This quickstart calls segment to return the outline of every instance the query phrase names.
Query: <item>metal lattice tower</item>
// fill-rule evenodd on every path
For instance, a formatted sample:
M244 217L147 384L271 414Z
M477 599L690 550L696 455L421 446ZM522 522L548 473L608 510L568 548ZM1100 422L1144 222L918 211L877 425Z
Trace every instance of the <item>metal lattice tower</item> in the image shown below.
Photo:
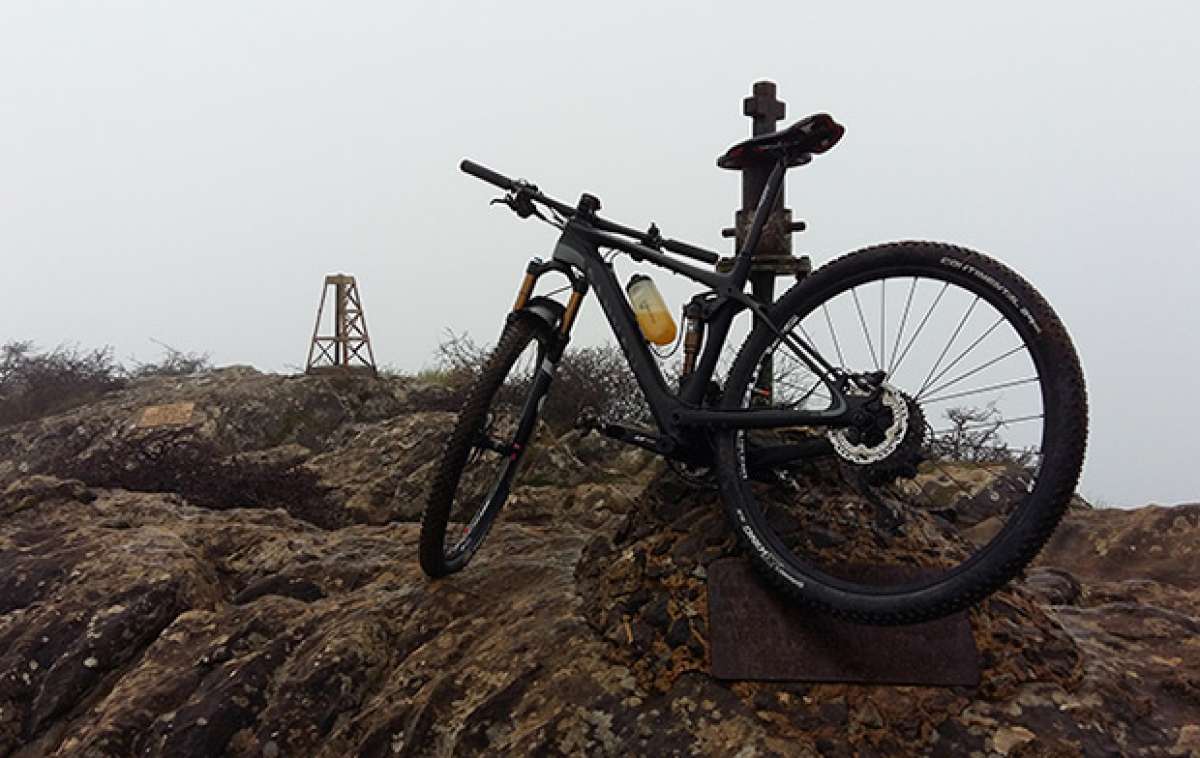
M306 365L306 374L331 373L377 373L366 324L365 315L355 278L348 275L339 274L326 276ZM332 334L321 335L322 318L331 287L334 291L334 317Z

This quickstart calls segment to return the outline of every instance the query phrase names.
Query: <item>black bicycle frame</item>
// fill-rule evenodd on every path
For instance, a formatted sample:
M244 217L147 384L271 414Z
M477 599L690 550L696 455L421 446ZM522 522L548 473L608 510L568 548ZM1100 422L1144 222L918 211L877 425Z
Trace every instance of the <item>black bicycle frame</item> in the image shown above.
M690 265L653 248L596 227L607 225L581 206L565 224L550 263L532 263L517 305L527 300L538 275L551 269L566 274L576 286L563 328L564 339L589 283L593 288L648 403L659 430L678 443L684 439L681 430L686 427L769 428L791 426L847 427L851 416L863 399L844 393L840 373L811 346L771 320L768 303L761 303L745 293L753 255L784 178L786 163L781 159L770 174L742 249L737 253L732 270L724 274ZM735 316L743 310L751 311L756 321L765 324L827 384L834 402L831 408L818 411L763 408L722 410L700 407ZM708 286L716 295L710 308L705 343L698 364L677 395L669 389L637 323L636 317L612 268L600 253L601 248L615 249ZM572 270L582 273L582 284Z

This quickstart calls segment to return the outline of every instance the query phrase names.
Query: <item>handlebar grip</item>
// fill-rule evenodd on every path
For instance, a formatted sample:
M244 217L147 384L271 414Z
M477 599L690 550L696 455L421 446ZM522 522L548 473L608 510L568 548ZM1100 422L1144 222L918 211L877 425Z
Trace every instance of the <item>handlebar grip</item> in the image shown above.
M663 242L663 246L666 250L709 264L716 264L721 257L716 253L706 250L672 239L668 239Z
M516 186L516 182L494 171L472 161L468 159L464 159L460 164L460 170L466 173L505 190L512 190Z

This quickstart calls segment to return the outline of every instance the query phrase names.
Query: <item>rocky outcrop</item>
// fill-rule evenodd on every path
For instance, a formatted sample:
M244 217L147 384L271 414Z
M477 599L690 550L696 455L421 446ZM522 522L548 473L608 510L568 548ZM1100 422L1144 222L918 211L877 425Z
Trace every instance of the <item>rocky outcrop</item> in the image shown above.
M1182 729L1200 717L1196 686L1199 682L1197 583L1158 593L1111 595L1112 588L1082 591L1077 580L1064 569L1039 568L1027 580L994 595L969 613L983 673L979 689L738 683L728 689L798 750L826 754L924 754L1137 755L1169 754L1192 733ZM683 678L695 678L707 692L724 689L704 676L708 669L705 573L710 562L735 553L733 537L722 519L718 495L666 478L653 483L615 538L595 537L577 571L587 619L610 644L609 655L626 665L647 692L671 692ZM1069 523L1095 515L1085 511L1071 514ZM1190 536L1200 536L1200 528L1193 521ZM1194 600L1179 604L1182 594Z
M281 508L297 518L329 529L356 523L383 524L397 520L418 521L434 463L454 419L451 393L437 386L397 377L274 376L235 366L200 377L143 379L94 403L63 414L6 428L0 439L0 491L31 475L52 475L94 487L177 494L194 504L217 509L234 507ZM522 477L527 486L506 509L524 520L548 519L575 513L590 521L596 512L624 511L627 497L596 507L596 494L577 489L589 480L640 485L629 476L653 465L647 455L573 433L560 441L543 428Z
M1093 582L1118 582L1128 580L1147 580L1179 587L1200 587L1200 543L1195 539L1200 530L1200 503L1170 507L1150 506L1134 509L1107 509L1078 512L1058 529L1043 551L1041 560L1044 564L1070 566L1074 574Z
M147 492L172 492L205 507L280 507L299 518L321 526L335 527L353 523L385 523L394 518L414 518L416 511L390 512L398 488L403 495L421 491L429 463L447 432L448 393L437 387L397 378L264 375L247 367L234 367L191 378L165 377L141 380L94 403L60 415L7 428L0 444L0 490L28 474L48 474L75 479L91 486Z
M482 551L465 573L431 584L416 565L417 516L430 466L451 418L433 389L406 381L275 377L237 368L194 379L146 381L70 413L0 430L0 755L655 755L1200 755L1200 586L1192 556L1200 534L1198 508L1074 511L1028 578L987 600L969 615L984 674L977 689L716 681L709 676L705 581L708 564L736 552L713 491L681 481L650 457L591 437L542 435L521 486ZM971 514L975 497L946 506Z

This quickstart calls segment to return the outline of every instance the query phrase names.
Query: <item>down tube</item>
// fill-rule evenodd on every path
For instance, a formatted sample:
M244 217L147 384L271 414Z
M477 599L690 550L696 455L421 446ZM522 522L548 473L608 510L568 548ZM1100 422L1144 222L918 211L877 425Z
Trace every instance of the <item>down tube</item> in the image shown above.
M582 257L585 271L625 356L649 404L651 412L660 429L665 432L675 427L671 412L678 406L678 401L669 391L656 361L651 354L631 308L627 301L611 267L602 261L598 253L591 255L584 253Z

